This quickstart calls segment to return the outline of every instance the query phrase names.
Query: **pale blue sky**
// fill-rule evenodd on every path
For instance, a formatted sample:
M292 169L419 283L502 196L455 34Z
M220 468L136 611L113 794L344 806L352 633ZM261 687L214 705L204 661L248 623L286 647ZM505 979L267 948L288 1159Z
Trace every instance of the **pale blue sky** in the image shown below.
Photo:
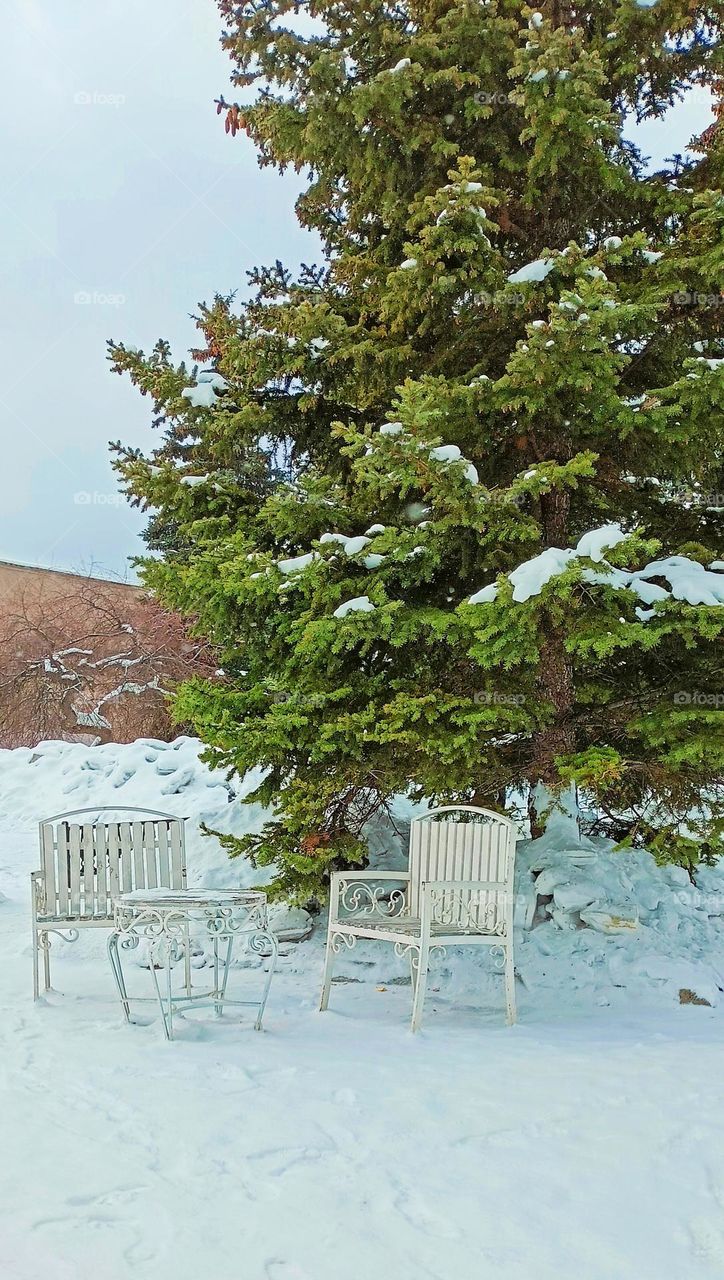
M3 330L0 345L0 431L3 443L0 477L0 559L125 575L127 557L143 550L138 535L144 519L118 501L106 446L110 437L149 447L149 405L125 380L109 374L104 339L112 336L148 350L158 336L169 338L179 359L195 339L190 315L199 301L244 286L249 267L280 257L290 265L317 257L313 239L298 228L292 211L298 180L259 169L250 142L225 136L212 101L222 91L229 97L229 64L218 45L220 24L214 0L6 0L0 63L0 107L4 124L0 189L0 280ZM700 95L663 125L648 127L638 139L655 160L680 149L711 117Z

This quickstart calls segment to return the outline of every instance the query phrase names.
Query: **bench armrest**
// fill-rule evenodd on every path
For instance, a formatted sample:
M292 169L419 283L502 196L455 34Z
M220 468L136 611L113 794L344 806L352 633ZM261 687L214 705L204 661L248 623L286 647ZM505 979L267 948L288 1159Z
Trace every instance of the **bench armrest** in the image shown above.
M34 915L40 914L44 914L46 906L45 879L45 873L41 870L35 870L30 873L31 885L31 901Z

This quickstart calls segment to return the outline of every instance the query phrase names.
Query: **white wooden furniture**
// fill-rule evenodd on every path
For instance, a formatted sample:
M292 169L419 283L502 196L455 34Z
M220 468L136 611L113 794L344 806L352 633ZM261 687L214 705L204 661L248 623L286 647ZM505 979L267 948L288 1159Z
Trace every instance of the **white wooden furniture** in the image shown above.
M255 1029L260 1029L277 957L277 939L268 926L266 896L263 892L204 888L174 890L155 888L122 893L114 900L114 927L108 941L108 952L125 1019L131 1022L130 1005L122 968L121 952L136 948L143 939L149 944L150 969L161 1014L164 1033L168 1041L174 1038L174 1014L190 1007L213 1006L218 1017L227 1005L254 1007L257 1011ZM270 958L260 998L256 1000L229 999L226 994L233 949L238 938L253 954ZM196 927L213 952L213 986L207 990L193 988L187 983L184 992L173 991L173 968L180 959L188 960L192 925Z
M329 922L321 1004L322 1011L328 1006L334 956L345 946L353 947L359 937L392 942L398 955L409 954L413 989L412 1031L418 1030L421 1021L431 950L463 944L499 947L504 957L507 1022L515 1022L513 935L515 828L510 820L494 812L470 806L445 806L411 822L409 872L346 871L332 874ZM452 814L466 815L461 822L452 820Z
M67 941L76 941L81 929L114 926L113 899L123 892L160 886L175 889L186 888L185 819L162 812L125 806L105 806L69 811L39 822L41 869L31 874L33 965L33 988L35 1000L39 994L39 954L43 953L45 991L50 988L50 934L55 934ZM111 820L111 815L140 815L131 819Z

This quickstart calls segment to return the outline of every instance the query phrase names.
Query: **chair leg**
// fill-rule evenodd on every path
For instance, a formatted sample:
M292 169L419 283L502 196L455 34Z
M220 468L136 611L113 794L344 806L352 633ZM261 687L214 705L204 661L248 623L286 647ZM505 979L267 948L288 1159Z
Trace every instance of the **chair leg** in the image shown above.
M411 1029L414 1033L419 1029L421 1022L427 982L429 957L429 947L423 943L418 952L417 976L413 988L413 997Z
M320 1011L326 1010L328 1006L331 985L334 950L332 944L332 935L329 931L327 939L326 947L322 989L320 1003Z
M510 942L505 948L505 980L506 1002L506 1020L508 1025L513 1025L516 1021L515 975L514 970L514 963L513 948Z

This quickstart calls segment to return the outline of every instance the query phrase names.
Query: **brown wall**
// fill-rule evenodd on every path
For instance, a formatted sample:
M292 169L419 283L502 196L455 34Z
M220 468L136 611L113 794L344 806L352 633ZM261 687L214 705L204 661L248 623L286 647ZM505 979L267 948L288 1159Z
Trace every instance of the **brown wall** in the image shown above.
M41 594L51 597L66 594L81 582L97 580L103 587L104 591L108 590L125 597L130 601L136 597L139 591L138 586L101 579L94 579L92 575L82 575L17 564L0 560L0 637L2 633L3 616L6 610L26 594L34 596Z
M123 741L136 736L168 736L168 714L157 694L133 699L130 718L128 702L112 701L102 711L108 725L87 728L79 724L72 705L87 701L74 695L71 683L43 675L43 657L72 644L90 648L95 658L127 650L131 639L118 624L124 620L133 621L140 640L144 624L151 625L142 590L137 586L81 575L0 561L0 747L31 745L45 737L88 742L117 739ZM99 674L98 688L92 678L86 694L91 705L106 690L100 681L103 675L113 686L123 675L110 670ZM102 605L107 612L99 614L92 605ZM31 660L37 674L27 675ZM18 679L18 673L25 671L26 679ZM78 659L68 658L69 667Z

